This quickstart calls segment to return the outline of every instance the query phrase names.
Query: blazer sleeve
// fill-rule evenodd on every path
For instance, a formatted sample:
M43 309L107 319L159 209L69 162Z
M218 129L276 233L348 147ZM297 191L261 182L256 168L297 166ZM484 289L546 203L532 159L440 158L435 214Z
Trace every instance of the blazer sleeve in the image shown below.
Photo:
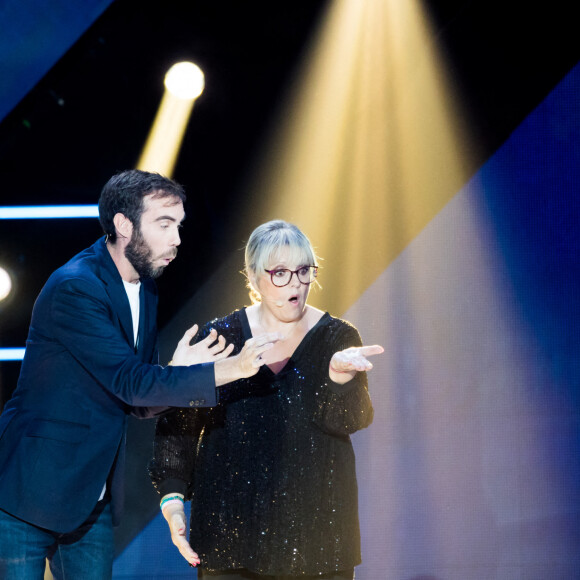
M51 328L54 346L61 358L69 356L102 387L126 404L136 407L170 406L179 407L197 407L212 406L217 403L213 363L180 367L163 367L142 362L128 343L119 320L119 315L114 309L105 287L82 277L73 277L61 281L48 296ZM34 337L28 346L34 350Z

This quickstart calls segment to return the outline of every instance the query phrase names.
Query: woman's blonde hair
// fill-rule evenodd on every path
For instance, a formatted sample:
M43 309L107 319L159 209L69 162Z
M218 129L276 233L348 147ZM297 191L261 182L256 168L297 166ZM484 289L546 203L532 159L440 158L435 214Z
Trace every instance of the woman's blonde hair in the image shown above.
M252 303L259 302L260 298L258 291L251 283L251 276L259 276L279 259L281 251L285 249L290 249L290 260L297 265L303 265L318 266L318 259L311 243L307 236L295 225L281 220L272 220L257 227L249 237L245 250L245 273Z

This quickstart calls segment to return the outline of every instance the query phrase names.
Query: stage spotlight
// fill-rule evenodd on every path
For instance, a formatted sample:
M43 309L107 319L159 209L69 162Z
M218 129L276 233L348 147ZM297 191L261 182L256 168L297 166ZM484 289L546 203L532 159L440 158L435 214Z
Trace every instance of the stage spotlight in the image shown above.
M205 82L203 73L199 67L193 63L189 62L181 62L172 66L166 74L164 83L167 90L177 97L184 99L195 99L199 97L203 91Z
M137 165L138 169L157 172L171 178L194 102L201 94L204 88L204 75L198 66L190 62L180 62L170 68L165 77L165 91L146 144Z
M0 267L0 302L8 297L12 289L12 281L10 276L8 272L4 268Z

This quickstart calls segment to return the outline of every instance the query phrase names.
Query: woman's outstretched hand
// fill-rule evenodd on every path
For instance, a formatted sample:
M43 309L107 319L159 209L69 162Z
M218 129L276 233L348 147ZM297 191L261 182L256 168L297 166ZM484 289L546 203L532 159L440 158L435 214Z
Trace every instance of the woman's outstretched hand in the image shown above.
M335 382L343 384L351 380L358 371L368 371L372 369L374 365L366 358L370 356L380 354L384 352L384 348L379 345L371 345L373 346L351 347L337 352L332 356L329 366L329 376Z

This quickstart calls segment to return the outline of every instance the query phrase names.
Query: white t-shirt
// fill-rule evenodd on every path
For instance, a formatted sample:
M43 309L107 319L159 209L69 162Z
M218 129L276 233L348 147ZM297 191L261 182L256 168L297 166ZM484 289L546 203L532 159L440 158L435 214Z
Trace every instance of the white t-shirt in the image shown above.
M123 280L123 283L128 297L132 315L133 330L134 336L134 345L137 347L140 310L140 292L141 282L134 283L130 283ZM99 501L103 499L106 491L106 484L105 482Z
M123 280L123 282L129 301L131 309L134 335L134 345L137 346L140 310L140 292L141 282L134 283L130 283Z

